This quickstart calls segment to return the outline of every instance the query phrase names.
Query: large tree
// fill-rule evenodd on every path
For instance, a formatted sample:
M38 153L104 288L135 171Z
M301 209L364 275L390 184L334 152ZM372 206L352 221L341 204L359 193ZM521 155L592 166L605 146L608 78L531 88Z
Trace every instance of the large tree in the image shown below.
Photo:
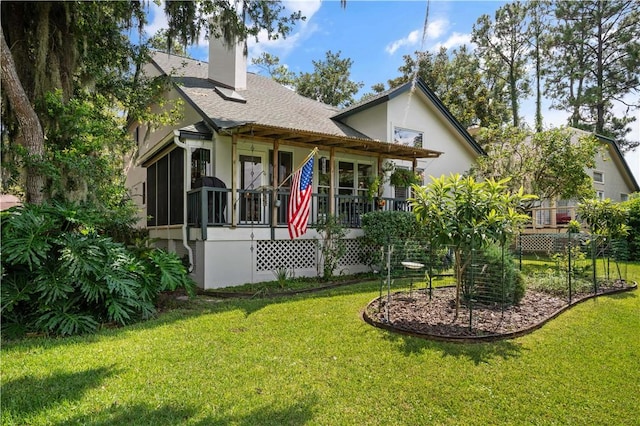
M353 61L349 58L340 58L341 51L335 53L327 50L325 60L316 60L312 61L314 69L313 72L302 72L296 78L294 84L297 93L324 103L335 106L347 106L353 103L354 96L363 85L363 82L355 82L350 79L351 68Z
M527 193L536 195L540 200L568 199L577 199L590 198L594 195L591 177L585 172L585 167L594 167L596 155L600 145L596 138L591 135L579 136L574 130L558 128L534 133L521 128L510 127L506 128L483 129L476 138L488 155L477 159L472 171L478 178L499 180L508 178L511 191L523 187Z
M497 8L494 21L489 15L482 15L473 26L472 40L477 46L476 53L482 62L484 71L496 80L503 80L506 84L509 95L512 119L512 125L516 127L520 126L520 101L529 96L531 91L529 75L527 71L527 57L529 50L529 44L526 29L527 7L518 1Z
M509 119L509 112L505 104L502 90L496 90L496 86L490 81L485 80L481 72L479 60L464 45L450 51L442 46L436 54L429 52L416 52L415 56L407 55L403 57L404 63L399 68L401 75L387 82L389 88L397 87L417 77L421 78L427 85L441 100L461 124L467 127L475 125L486 127L502 125ZM382 92L387 88L381 83L371 87L376 92Z
M333 53L327 50L325 60L316 60L312 61L314 72L301 72L297 74L290 70L284 65L280 63L280 59L276 56L265 52L260 57L252 59L252 63L268 73L271 78L283 85L291 87L300 95L334 106L347 106L354 102L354 96L364 84L360 82L355 82L350 79L351 69L353 62L350 58L340 58L341 52Z
M552 99L552 108L568 111L570 126L584 128L616 139L623 151L638 146L638 141L624 140L629 130L626 125L636 119L629 114L640 106L637 96L628 96L640 92L640 8L636 0L616 0L610 1L587 0L578 2L559 2L555 4L554 48L546 90L547 95ZM626 106L628 110L621 116L615 116L613 107L616 103Z
M136 1L46 2L20 2L2 1L1 6L2 37L5 42L2 46L2 139L3 155L10 151L12 155L2 157L22 164L22 170L26 172L26 201L41 202L45 196L47 159L55 158L56 143L52 143L45 134L46 129L55 128L56 117L46 115L46 95L58 90L66 103L80 92L97 94L107 99L103 104L125 111L131 119L138 118L142 108L161 87L158 82L145 79L140 72L141 64L147 60L146 47L134 44L127 36L127 32L136 27L141 31L146 21L145 3ZM246 1L207 0L199 2L165 1L165 9L169 23L167 34L168 46L175 40L187 44L194 42L204 30L208 35L242 39L256 35L264 28L270 37L285 36L300 17L300 12L286 15L280 2L262 1ZM214 21L207 16L217 16Z

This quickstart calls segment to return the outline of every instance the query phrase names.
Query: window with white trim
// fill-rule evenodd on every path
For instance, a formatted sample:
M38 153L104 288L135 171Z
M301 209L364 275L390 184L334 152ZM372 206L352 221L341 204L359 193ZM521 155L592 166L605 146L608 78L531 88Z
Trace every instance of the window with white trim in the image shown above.
M604 172L598 171L593 171L593 181L596 183L604 183Z

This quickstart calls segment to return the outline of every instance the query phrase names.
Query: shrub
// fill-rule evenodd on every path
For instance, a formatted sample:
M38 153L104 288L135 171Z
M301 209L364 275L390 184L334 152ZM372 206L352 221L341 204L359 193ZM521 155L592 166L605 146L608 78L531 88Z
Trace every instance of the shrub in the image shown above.
M2 296L1 317L4 336L17 336L27 332L42 332L60 335L68 335L93 332L103 323L115 323L123 325L149 317L155 313L155 303L160 291L182 289L192 291L194 286L179 258L174 254L150 248L133 252L124 245L98 232L95 211L76 204L53 203L40 206L30 205L14 208L1 213L2 239Z
M463 262L468 261L469 267L465 268L463 279L463 293L466 300L471 299L482 302L512 304L518 304L525 294L525 285L523 276L517 267L511 254L496 244L490 244L475 252L471 261L462 258Z
M635 261L640 261L640 194L638 194L628 201L624 203L628 209L629 212L628 221L629 232L627 238L630 260Z
M412 213L403 211L374 211L362 215L362 228L364 232L364 236L361 240L362 246L367 250L362 250L363 256L362 262L370 266L380 262L380 249L390 244L394 245L394 252L397 256L393 263L398 263L403 260L407 252L415 251L417 243L420 239L419 231L420 227L415 217Z

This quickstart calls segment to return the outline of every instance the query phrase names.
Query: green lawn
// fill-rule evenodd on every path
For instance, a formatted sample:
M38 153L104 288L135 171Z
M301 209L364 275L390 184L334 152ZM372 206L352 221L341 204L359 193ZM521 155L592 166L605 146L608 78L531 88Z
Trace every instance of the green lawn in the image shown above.
M378 282L370 282L289 298L216 301L204 297L182 303L153 321L124 328L108 330L94 336L59 339L35 338L3 343L1 351L1 396L3 425L148 425L301 425L431 425L546 424L637 425L640 384L640 294L639 290L590 300L575 307L531 334L514 340L480 344L438 343L389 333L365 324L358 314L378 293ZM630 265L631 278L640 282L640 264Z

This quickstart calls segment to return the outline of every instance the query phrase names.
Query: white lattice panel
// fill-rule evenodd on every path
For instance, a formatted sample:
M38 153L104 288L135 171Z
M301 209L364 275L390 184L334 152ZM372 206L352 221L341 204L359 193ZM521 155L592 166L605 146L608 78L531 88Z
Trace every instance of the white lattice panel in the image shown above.
M361 246L360 242L356 239L348 239L344 240L346 247L345 253L338 263L342 266L355 265L359 265L362 263L360 254L361 250Z
M273 271L285 268L290 270L301 269L315 269L317 262L317 250L315 240L266 240L257 242L256 271Z

